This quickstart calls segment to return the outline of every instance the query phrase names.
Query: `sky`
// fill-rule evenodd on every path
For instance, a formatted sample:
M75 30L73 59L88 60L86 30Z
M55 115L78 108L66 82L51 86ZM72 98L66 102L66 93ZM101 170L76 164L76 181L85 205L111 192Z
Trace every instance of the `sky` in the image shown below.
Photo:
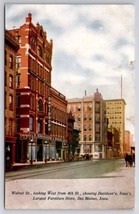
M62 93L68 98L83 97L86 91L87 95L93 95L97 87L104 99L121 99L121 76L122 78L122 97L126 102L126 115L125 128L134 134L135 118L135 65L135 10L134 5L128 4L82 4L80 5L64 4L8 4L5 7L5 25L6 29L18 28L25 23L25 18L30 12L32 15L32 20L33 24L39 23L47 33L48 40L53 39L52 76L52 86ZM133 61L133 67L131 64Z

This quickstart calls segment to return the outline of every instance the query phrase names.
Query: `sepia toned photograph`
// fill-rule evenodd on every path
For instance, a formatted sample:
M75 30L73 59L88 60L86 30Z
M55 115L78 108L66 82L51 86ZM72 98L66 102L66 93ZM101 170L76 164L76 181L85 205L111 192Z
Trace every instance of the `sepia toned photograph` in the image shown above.
M5 81L4 85L5 93L5 122L4 126L5 140L5 161L5 209L12 209L133 209L135 205L135 161L136 157L135 142L135 6L131 4L5 4L4 49L5 53L4 68Z

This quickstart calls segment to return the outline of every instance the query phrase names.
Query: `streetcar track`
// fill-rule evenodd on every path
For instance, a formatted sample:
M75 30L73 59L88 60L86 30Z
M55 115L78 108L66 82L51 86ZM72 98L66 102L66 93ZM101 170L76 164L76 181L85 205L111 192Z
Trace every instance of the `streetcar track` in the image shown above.
M38 171L36 172L37 171L33 172L35 171L32 172L28 171L30 172L25 172L22 174L18 175L14 175L6 176L5 178L6 182L13 180L22 179L29 178L41 175L45 175L54 173L55 172L67 171L73 169L81 168L85 166L88 167L92 166L92 164L95 165L102 164L102 161L97 161L93 162L94 161L87 163L87 162L79 164L79 163L74 165L73 167L73 165L63 166L58 166L57 168L55 167L54 169L50 169L46 168L45 172L44 169L45 168L39 170L39 173ZM108 162L103 160L103 163L108 163Z

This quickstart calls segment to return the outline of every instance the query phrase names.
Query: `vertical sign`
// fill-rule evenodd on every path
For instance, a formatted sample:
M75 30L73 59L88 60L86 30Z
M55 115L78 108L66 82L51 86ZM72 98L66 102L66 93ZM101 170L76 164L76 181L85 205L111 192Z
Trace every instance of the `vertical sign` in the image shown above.
M51 130L51 97L49 95L48 100L48 132L52 131Z

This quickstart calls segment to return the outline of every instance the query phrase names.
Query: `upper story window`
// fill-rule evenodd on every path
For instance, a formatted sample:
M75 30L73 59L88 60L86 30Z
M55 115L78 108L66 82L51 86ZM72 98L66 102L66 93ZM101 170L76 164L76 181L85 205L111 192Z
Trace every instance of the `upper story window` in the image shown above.
M13 57L14 56L10 55L9 60L9 68L13 69Z
M84 131L87 131L87 128L85 124L84 127Z
M12 88L13 88L13 76L11 74L9 77L9 87Z
M38 102L38 107L39 111L43 111L43 101L40 99Z
M16 107L20 107L20 94L17 94L16 97Z
M29 130L32 131L33 131L33 128L34 120L33 116L30 116L29 119Z
M31 48L35 51L36 47L36 42L34 38L31 38L30 41Z
M18 39L19 45L21 45L21 36L19 36Z
M11 93L9 96L9 110L11 110L12 112L13 108L13 95Z
M37 53L41 58L42 56L42 49L39 45L37 48Z
M21 67L21 56L17 56L19 57L16 57L16 67L17 69Z
M89 141L93 140L92 139L92 135L90 133L89 137Z
M38 133L42 133L42 122L39 118L38 123Z
M96 112L100 112L100 103L98 102L96 102L95 108Z

